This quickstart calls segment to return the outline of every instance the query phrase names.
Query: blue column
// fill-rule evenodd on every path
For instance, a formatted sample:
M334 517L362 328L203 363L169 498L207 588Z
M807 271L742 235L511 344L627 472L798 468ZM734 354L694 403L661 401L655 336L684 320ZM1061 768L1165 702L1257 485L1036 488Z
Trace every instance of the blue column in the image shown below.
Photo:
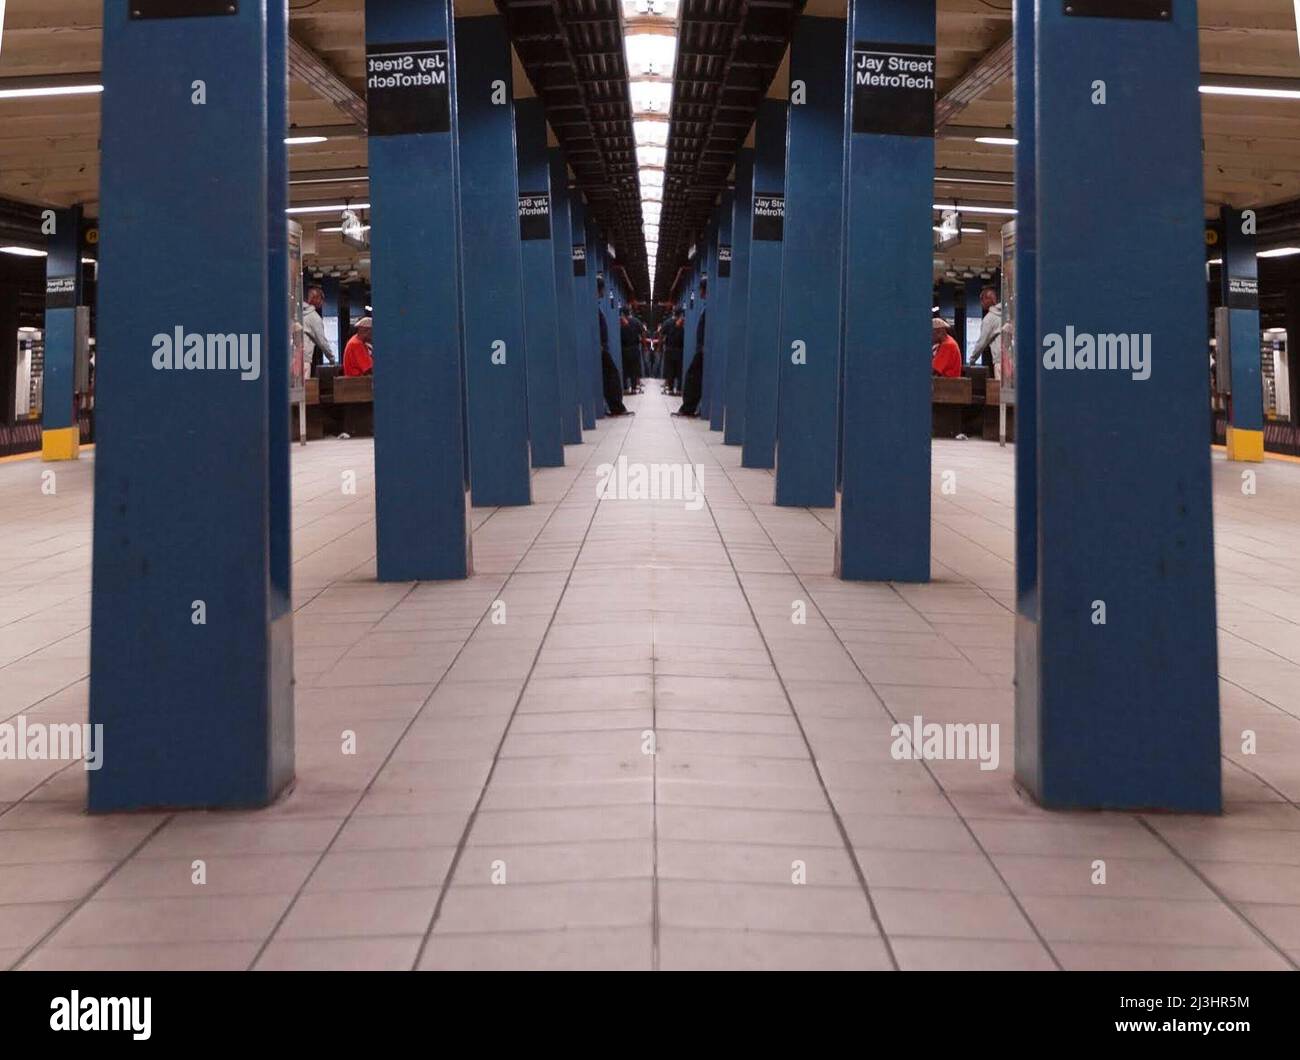
M1038 515L1038 371L1019 372L1013 380L1015 395L1015 433L1016 623L1015 630L1016 714L1015 726L1016 762L1036 762L1041 728L1038 709L1039 690L1033 682L1039 652ZM1011 338L1014 349L1036 350L1038 341L1037 318L1037 218L1036 121L1026 120L1017 124L1015 149L1016 201L1014 284L1003 304L1004 320L1011 319L1013 326L1004 336L1004 344ZM1035 60L1035 0L1014 0L1014 85L1015 113L1033 116L1036 107ZM967 288L967 314L972 313L970 284Z
M515 146L510 45L504 17L495 15L454 19L458 69L465 72L457 80L460 192L461 238L463 345L466 379L471 498L476 506L526 505L531 502L523 281L517 213L518 195L514 164Z
M103 726L103 767L88 773L90 810L260 806L272 801L293 777L292 617L274 580L271 561L272 515L287 449L287 277L284 209L272 218L271 203L285 201L284 106L272 98L285 92L284 1L240 4L238 12L222 16L132 20L127 5L106 5L104 17L99 338L109 355L99 359L92 610L90 723ZM204 248L202 277L193 270L194 246ZM170 144L166 165L157 165L157 144ZM168 231L187 233L184 239L159 238Z
M598 316L603 310L597 291L597 280L603 273L603 248L599 231L592 217L586 212L585 222L587 257L587 272L586 297L579 311L579 325L585 320L590 333L589 363L587 370L587 384L590 389L597 419L605 418L606 410L603 395L602 368Z
M614 282L610 268L610 262L604 233L592 223L589 228L589 245L595 246L598 277L603 278L603 291L597 286L598 333L597 338L597 386L603 382L603 360L599 336L599 320L603 317L605 324L605 346L614 364L616 372L622 385L621 359L618 346L619 336L617 318L612 309ZM603 408L603 395L600 402Z
M848 580L928 581L930 573L931 342L933 263L933 135L935 0L853 0L848 80L853 115L848 148L848 193L843 420L843 482L836 541L836 573ZM877 66L897 62L913 67L914 87L899 89L875 84Z
M710 315L707 326L706 345L706 405L711 430L722 431L725 420L725 389L727 344L730 328L732 273L734 255L733 236L735 190L731 186L722 193L719 209L713 273L710 285Z
M76 404L76 324L79 308L84 303L81 257L81 205L53 212L53 229L47 235L45 328L42 433L42 454L45 461L76 460L80 452L80 432Z
M1220 268L1222 305L1228 307L1231 338L1231 392L1226 437L1228 459L1237 461L1260 462L1264 460L1264 433L1258 271L1254 215L1225 206L1220 209L1224 235L1223 264Z
M566 162L560 147L550 147L548 153L552 202L551 215L556 301L557 331L561 402L560 416L562 441L565 445L582 443L582 403L579 391L579 367L574 312L574 283L572 261L572 227Z
M698 319L701 311L700 284L700 259L701 251L697 249L696 255L687 274L686 280L685 299L686 310L684 320L683 347L681 375L679 382L680 391L684 394L686 375L695 357Z
M584 430L594 429L601 405L591 381L593 330L590 308L594 264L587 238L586 213L581 191L574 185L569 190L573 272L574 320L578 377L578 390Z
M846 20L802 15L795 26L790 53L791 98L785 179L787 222L783 251L780 335L777 352L779 384L775 495L777 505L834 508L836 499L839 380L841 327L841 246L842 242L845 78L841 63L827 61L827 57L844 55Z
M964 322L957 320L956 305L956 288L954 284L947 282L943 282L938 285L937 296L937 304L940 316L954 325L952 334L964 352Z
M763 99L756 120L749 273L745 410L742 466L749 468L772 468L775 464L779 368L777 359L780 328L785 156L788 105L786 99Z
M540 98L530 97L516 100L518 172L520 194L518 232L521 241L524 271L524 299L527 339L528 423L533 467L558 467L564 464L560 401L560 376L554 247L552 241L552 208L545 114Z
M287 130L289 117L288 10L284 0L272 0L267 4L268 164L267 222L268 240L268 316L266 354L268 381L269 552L271 645L277 655L272 664L274 702L292 702L293 658L292 602L292 525L291 416L285 413L290 408L291 319L298 311L299 288L297 275L290 276L289 235L286 213L288 206L288 149L280 130ZM271 712L270 746L279 760L272 765L272 772L289 776L293 770L293 711L285 709Z
M751 148L740 148L736 158L732 232L732 269L729 318L725 337L724 426L724 444L741 445L744 437L749 298L754 153Z
M1015 276L1018 307L1034 300L1034 330L1019 347L1017 380L1036 373L1034 434L1018 423L1018 449L1034 447L1037 463L1037 551L1036 618L1019 609L1017 674L1017 777L1046 807L1217 812L1221 807L1216 634L1209 449L1204 440L1209 381L1199 352L1207 346L1197 8L1194 0L1172 0L1170 20L1069 16L1057 5L1039 4L1034 21L1033 202L1020 197L1018 223L1031 215L1037 253L1032 285ZM1134 238L1133 217L1144 217L1140 238Z
M464 395L458 279L459 273L454 144L454 54L450 38L449 0L366 0L370 116L369 157L372 228L372 304L374 308L377 567L380 581L433 580L466 577L470 570L470 541L467 526ZM434 84L414 89L383 88L385 66L408 55L429 64Z

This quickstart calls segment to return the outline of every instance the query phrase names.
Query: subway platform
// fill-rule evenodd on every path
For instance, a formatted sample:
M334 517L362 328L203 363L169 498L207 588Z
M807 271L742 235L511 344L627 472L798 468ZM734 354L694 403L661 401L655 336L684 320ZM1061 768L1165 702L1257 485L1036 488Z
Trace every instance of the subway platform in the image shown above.
M697 421L676 419L652 382L628 419L608 419L565 453L567 467L536 472L532 507L473 510L475 575L463 583L377 583L371 441L318 441L292 453L297 781L273 806L261 811L87 816L82 762L0 761L0 968L28 969L1295 969L1300 963L1300 577L1293 527L1300 516L1300 463L1271 460L1254 468L1254 492L1243 491L1243 472L1216 455L1213 465L1225 812L1222 817L1041 811L1013 782L1013 448L973 441L933 445L933 582L925 585L853 584L832 577L834 511L774 507L772 472L741 469L739 453ZM83 723L87 718L93 456L54 468L33 460L0 462L0 722ZM597 498L602 464L702 466L703 501ZM983 761L900 761L892 728L923 722L999 726Z

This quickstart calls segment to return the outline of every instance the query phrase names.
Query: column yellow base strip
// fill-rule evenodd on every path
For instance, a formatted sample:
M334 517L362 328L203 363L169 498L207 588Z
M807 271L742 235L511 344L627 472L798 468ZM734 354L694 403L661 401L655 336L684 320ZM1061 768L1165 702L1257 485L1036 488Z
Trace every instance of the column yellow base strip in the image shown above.
M1262 462L1264 458L1264 431L1242 430L1228 426L1226 433L1227 458L1232 461L1251 462Z
M42 431L42 460L47 461L61 461L78 459L80 451L80 428L74 427Z

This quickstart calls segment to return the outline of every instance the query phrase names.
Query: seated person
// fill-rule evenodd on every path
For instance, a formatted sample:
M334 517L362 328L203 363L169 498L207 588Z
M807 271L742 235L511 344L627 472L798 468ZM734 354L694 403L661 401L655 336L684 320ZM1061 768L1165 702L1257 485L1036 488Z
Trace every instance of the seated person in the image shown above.
M962 358L958 345L949 333L949 325L943 319L936 317L932 321L932 374L936 376L956 378L962 375Z
M343 363L343 375L350 377L364 376L373 374L372 318L365 317L358 321L355 334L350 338L344 350Z

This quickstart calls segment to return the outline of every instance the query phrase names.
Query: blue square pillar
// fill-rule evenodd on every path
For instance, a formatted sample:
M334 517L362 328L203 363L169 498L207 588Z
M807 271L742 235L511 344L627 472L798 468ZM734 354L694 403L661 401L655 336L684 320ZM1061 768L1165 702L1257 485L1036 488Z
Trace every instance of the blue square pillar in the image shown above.
M1026 562L1028 535L1035 537L1036 578L1018 573L1016 695L1016 775L1041 804L1052 808L1218 812L1221 807L1217 658L1209 448L1205 436L1208 378L1200 351L1207 349L1198 31L1196 0L1171 0L1163 17L1093 17L1044 3L1018 9L1020 79L1032 82L1032 97L1019 96L1017 134L1030 133L1034 155L1018 158L1017 239L1027 226L1034 247L1033 268L1012 275L1016 312L1017 450L1032 456L1037 489L1027 491L1018 467L1017 513L1036 512L1036 523L1018 526L1017 566Z
M599 291L604 279L604 249L600 232L590 213L585 212L585 221L587 260L587 291L585 300L579 311L579 324L585 318L590 329L591 339L588 384L591 389L597 419L606 417L606 408L603 395L603 379L602 348L600 334L600 321L603 317L604 303Z
M518 234L521 241L524 270L524 298L527 341L528 420L533 467L558 467L564 464L560 401L561 384L559 359L556 285L552 219L553 210L545 112L540 98L530 97L516 100L519 195Z
M587 238L586 210L581 190L571 184L569 191L572 248L571 253L573 280L573 310L575 334L575 356L578 372L578 391L584 431L593 429L603 407L592 381L593 345L596 341L593 320L590 310L593 287L594 266Z
M742 147L737 154L732 225L732 252L729 317L722 347L725 359L724 401L725 405L723 430L725 445L741 445L744 437L746 379L748 359L747 355L754 156L753 148Z
M372 304L374 308L376 513L379 580L388 581L466 578L471 568L466 488L464 382L460 335L456 168L454 134L455 81L449 0L366 0L372 246Z
M293 681L291 426L290 404L292 344L291 328L300 307L299 277L290 258L288 211L288 148L278 130L287 129L289 116L288 8L282 0L267 0L268 144L267 222L268 240L268 299L267 360L270 574L270 615L272 623L272 672L279 685L272 692L274 700L291 702ZM271 747L286 760L273 767L276 772L293 772L293 711L272 712Z
M289 271L287 267L285 201L286 6L284 0L252 0L218 16L133 18L127 4L104 4L99 339L107 354L98 361L91 653L90 723L103 726L104 765L88 774L90 810L257 807L269 803L291 781L293 773L292 616L287 604L287 540L272 541L287 530ZM203 247L204 270L192 267L195 246ZM158 143L168 143L167 165L158 165Z
M463 332L471 494L476 506L526 505L531 502L526 372L526 349L522 269L516 213L518 194L514 162L515 145L510 44L504 17L494 14L455 19L455 41L459 75L456 86L461 244Z
M800 507L835 507L837 473L837 425L841 347L841 301L845 78L842 63L827 60L845 54L846 19L801 15L796 23L790 49L791 90L785 176L786 225L781 276L781 320L776 355L780 387L776 441L775 503Z
M713 251L714 268L709 292L711 307L706 336L707 358L705 364L705 400L700 415L707 413L711 430L722 431L724 424L727 338L729 334L732 284L734 204L735 195L734 188L728 187L722 194L717 213L717 233Z
M851 113L847 160L848 192L844 370L842 493L836 537L835 570L845 580L925 582L930 578L931 326L933 302L934 50L936 21L934 0L853 0L848 73Z
M1231 352L1231 390L1226 436L1227 455L1231 461L1262 462L1264 458L1264 432L1257 246L1255 214L1225 206L1221 210L1224 244L1220 272L1222 305L1228 308Z
M786 98L767 98L760 103L755 125L755 156L751 216L745 412L742 466L748 468L774 468L775 461L779 367L778 362L781 313L782 245L784 234L784 193L787 104Z
M558 351L560 382L560 415L562 440L564 444L582 444L582 403L579 392L579 368L574 307L574 281L572 255L572 225L566 162L561 147L549 147L548 152L551 194L552 249L554 262Z
M81 244L82 208L78 205L66 209L44 211L42 228L47 233L46 290L42 432L42 456L45 461L75 460L79 458L80 444L76 384L77 332L78 308L84 304Z

